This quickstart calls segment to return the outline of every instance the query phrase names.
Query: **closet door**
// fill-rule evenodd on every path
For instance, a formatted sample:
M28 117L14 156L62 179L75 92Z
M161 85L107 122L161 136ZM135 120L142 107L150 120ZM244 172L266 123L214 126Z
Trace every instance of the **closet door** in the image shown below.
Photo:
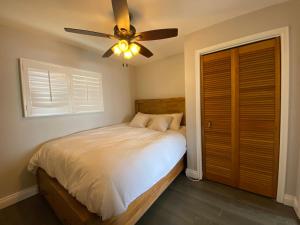
M277 193L277 182L279 158L280 114L280 38L274 38L269 40L253 43L236 48L206 55L201 57L201 85L202 145L204 178L215 181L274 198Z
M239 74L239 150L240 154L239 165L239 187L246 190L268 196L272 197L276 197L279 151L279 137L280 115L280 39L277 38L243 46L238 48Z
M232 50L230 50L201 56L201 72L202 70L201 81L202 125L202 135L203 163L204 177L207 179L224 183L230 185L235 185L234 162L233 156L232 131L232 75Z

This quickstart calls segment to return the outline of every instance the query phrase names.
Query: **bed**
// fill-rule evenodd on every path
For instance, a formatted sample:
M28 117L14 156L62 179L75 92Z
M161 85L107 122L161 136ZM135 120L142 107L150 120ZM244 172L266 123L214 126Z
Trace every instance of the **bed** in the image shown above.
M185 137L177 131L158 132L145 128L131 128L126 123L113 126L82 132L65 137L45 144L35 157L40 160L32 160L31 169L36 171L39 189L63 224L68 225L134 225L146 211L185 167ZM155 114L162 114L184 112L185 105L184 98L136 100L136 112ZM96 144L101 146L101 152L93 150ZM184 117L181 125L186 123ZM155 166L150 165L155 161ZM98 155L104 154L102 158Z

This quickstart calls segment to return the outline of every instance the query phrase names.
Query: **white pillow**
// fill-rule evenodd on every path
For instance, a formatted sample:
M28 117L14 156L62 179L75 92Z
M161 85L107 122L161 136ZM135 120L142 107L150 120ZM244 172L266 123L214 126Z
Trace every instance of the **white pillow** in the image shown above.
M146 127L147 124L150 118L151 117L147 114L145 114L138 112L132 120L129 125L129 126L133 127L142 128Z
M169 129L174 130L178 130L180 129L180 125L183 117L183 113L176 113L172 114L167 114L173 118L171 123Z
M178 130L180 129L180 125L183 117L183 113L175 113L171 114L146 114L149 115L150 119L149 123L151 123L152 119L156 117L164 116L168 116L172 117L172 120L169 127L167 128L173 130Z
M154 116L151 120L149 124L148 123L148 128L150 128L150 129L164 132L168 129L173 118L170 116Z

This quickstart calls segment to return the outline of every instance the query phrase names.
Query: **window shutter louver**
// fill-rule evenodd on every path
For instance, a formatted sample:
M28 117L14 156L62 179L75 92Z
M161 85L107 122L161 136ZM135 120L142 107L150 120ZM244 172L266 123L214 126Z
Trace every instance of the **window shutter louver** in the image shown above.
M103 99L102 94L100 90L102 90L102 81L101 77L92 75L93 74L85 74L81 75L77 74L73 74L72 76L73 104L73 108L74 112L83 112L90 111L88 112L99 111L103 111Z
M25 116L39 116L58 115L75 113L94 112L104 111L103 103L102 84L102 76L96 73L69 68L25 59L21 59L21 74L23 97Z
M70 113L69 97L70 93L67 75L63 73L53 73L48 70L44 70L33 68L29 68L28 71L29 89L31 108L31 115L53 115Z

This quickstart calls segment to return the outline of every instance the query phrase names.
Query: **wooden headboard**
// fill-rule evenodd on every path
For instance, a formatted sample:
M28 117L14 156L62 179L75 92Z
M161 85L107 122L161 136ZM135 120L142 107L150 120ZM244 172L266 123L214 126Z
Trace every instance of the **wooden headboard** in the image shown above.
M183 97L179 97L177 98L156 99L154 99L136 100L135 103L135 109L136 113L138 112L150 114L161 114L178 113L183 112L184 114L181 124L181 125L185 125L185 98Z

